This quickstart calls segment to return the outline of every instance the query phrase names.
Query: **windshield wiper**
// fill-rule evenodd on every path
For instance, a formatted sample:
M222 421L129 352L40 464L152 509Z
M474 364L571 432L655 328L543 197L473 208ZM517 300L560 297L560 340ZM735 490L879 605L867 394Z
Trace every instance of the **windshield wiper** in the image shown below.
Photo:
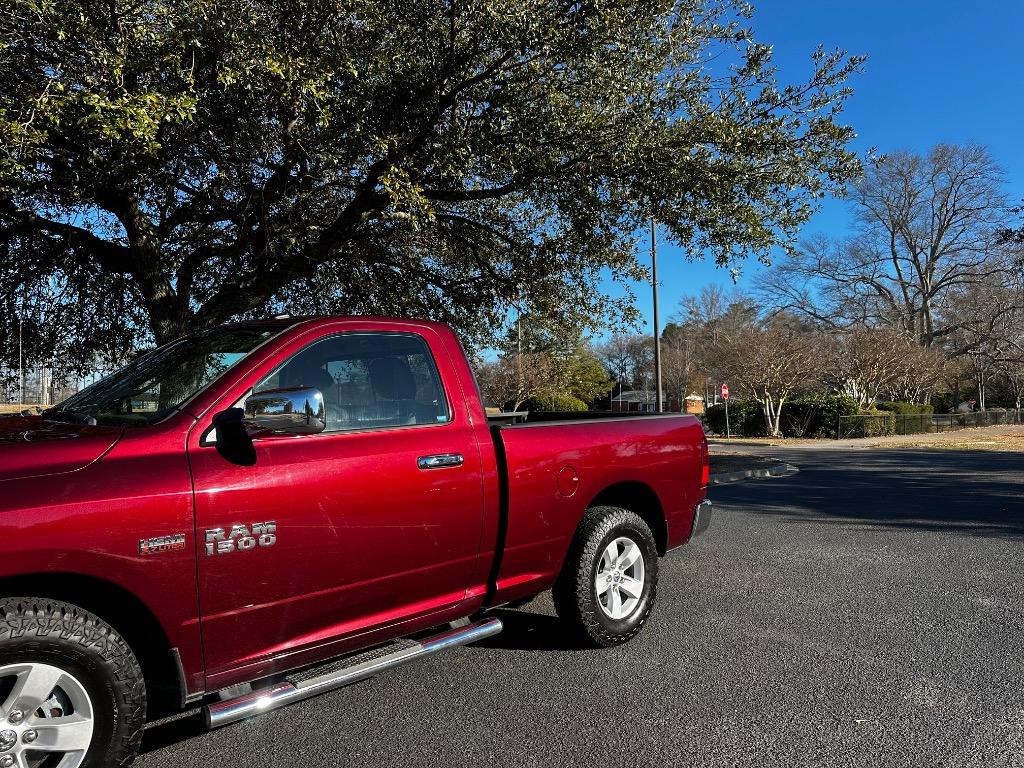
M90 414L56 408L51 408L42 412L41 416L45 419L65 423L81 424L91 426L96 426L97 422L96 417Z

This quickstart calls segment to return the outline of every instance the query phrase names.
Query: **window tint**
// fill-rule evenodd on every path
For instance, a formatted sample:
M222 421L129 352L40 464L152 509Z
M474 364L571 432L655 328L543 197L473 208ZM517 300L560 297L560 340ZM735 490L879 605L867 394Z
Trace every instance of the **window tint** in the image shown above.
M409 425L446 423L450 417L437 370L426 343L418 336L405 334L350 333L323 339L298 353L280 368L257 385L254 391L301 386L318 388L323 393L327 420L327 431L382 428Z

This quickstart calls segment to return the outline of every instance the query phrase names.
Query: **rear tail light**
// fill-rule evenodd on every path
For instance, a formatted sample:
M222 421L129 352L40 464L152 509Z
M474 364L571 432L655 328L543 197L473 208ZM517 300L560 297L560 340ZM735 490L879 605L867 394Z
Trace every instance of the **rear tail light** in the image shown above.
M701 453L702 457L701 478L700 484L702 488L706 488L709 482L709 453L706 438L702 444L702 448Z

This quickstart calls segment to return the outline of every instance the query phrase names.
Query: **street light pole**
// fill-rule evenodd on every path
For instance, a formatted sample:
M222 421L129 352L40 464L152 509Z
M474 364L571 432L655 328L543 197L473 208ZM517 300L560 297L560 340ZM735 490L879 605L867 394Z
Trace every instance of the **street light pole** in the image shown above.
M19 315L19 399L19 405L24 405L24 381L23 358L23 319L21 315Z
M656 408L657 412L663 411L664 404L662 384L662 376L658 295L656 237L656 220L652 217L650 221L651 235L652 285L653 297L654 349L654 355L656 386Z

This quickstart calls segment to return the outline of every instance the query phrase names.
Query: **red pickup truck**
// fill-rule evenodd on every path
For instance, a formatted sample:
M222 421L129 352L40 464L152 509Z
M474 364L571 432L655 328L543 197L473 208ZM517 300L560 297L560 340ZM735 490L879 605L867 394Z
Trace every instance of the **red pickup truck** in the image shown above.
M599 647L625 642L643 628L654 602L659 557L708 527L708 450L699 421L688 415L536 414L487 417L466 357L453 331L437 323L370 317L330 317L245 322L203 331L159 348L40 415L0 418L0 768L35 765L125 765L135 755L145 722L172 710L203 705L210 726L222 725L362 678L444 648L484 638L502 629L493 607L521 603L549 588L566 630Z

